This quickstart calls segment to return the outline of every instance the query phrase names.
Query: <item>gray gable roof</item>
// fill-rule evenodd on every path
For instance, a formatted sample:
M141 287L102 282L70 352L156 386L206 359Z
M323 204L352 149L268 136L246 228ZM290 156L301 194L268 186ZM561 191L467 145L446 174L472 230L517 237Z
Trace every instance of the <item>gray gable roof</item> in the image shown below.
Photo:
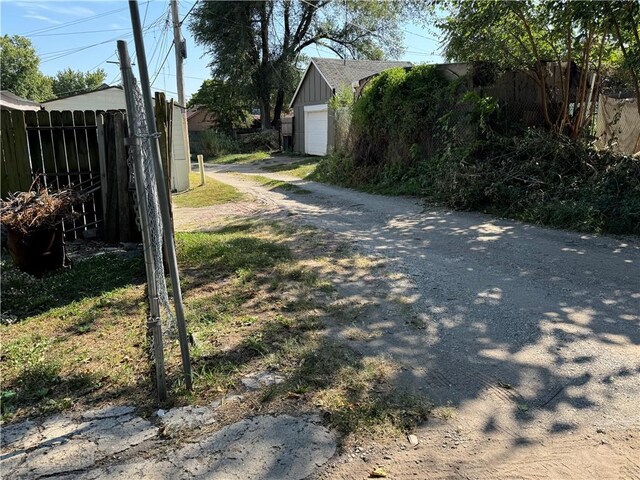
M290 106L292 106L304 82L311 65L314 65L331 89L338 90L346 85L350 87L353 83L381 72L388 69L398 67L404 68L412 66L412 63L404 61L384 61L362 60L347 60L339 59L314 57L305 71L291 100Z
M351 86L352 83L373 75L380 73L385 70L398 67L411 67L412 63L403 61L384 61L362 60L347 60L327 58L312 58L312 61L325 79L331 88L338 89L344 85Z

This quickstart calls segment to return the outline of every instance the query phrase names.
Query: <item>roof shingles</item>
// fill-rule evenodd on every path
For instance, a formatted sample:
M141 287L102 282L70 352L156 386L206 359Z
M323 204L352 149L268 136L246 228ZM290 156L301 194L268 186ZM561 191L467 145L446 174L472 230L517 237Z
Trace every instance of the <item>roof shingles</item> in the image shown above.
M313 62L329 84L331 88L338 89L344 85L351 86L352 83L391 68L402 67L411 67L412 63L404 61L384 61L362 60L349 60L326 58L312 58Z

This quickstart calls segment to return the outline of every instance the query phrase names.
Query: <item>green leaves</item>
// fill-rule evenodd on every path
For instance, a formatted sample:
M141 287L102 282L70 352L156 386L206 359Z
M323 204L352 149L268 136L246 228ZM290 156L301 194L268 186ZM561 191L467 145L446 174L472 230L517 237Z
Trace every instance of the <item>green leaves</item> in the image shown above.
M3 90L7 90L19 96L36 101L44 101L53 97L51 80L40 72L39 67L40 61L33 46L28 38L17 35L11 36L5 35L0 38L0 82Z
M51 77L53 92L56 96L62 96L95 89L101 86L106 77L106 72L102 69L98 69L93 72L88 71L84 72L67 68L58 72L55 76Z

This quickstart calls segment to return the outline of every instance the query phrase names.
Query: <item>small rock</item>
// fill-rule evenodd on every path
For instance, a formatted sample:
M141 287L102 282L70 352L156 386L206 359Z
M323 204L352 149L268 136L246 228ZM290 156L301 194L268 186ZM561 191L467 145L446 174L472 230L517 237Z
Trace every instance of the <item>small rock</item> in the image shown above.
M409 442L412 446L416 446L419 444L419 440L417 436L413 434L411 434L407 437Z
M251 390L256 390L262 387L275 385L283 382L284 378L280 375L274 372L264 371L245 376L241 380L241 381L245 387Z
M386 471L384 469L380 468L377 468L373 470L370 475L370 478L384 478L388 477L388 475Z
M161 418L165 416L166 412L165 410L161 409L159 409L156 413L157 416Z

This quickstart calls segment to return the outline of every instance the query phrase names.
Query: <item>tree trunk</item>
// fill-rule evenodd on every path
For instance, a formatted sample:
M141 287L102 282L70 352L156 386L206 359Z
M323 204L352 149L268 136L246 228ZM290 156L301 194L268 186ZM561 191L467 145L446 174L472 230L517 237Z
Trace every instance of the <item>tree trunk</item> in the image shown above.
M269 100L261 99L261 126L262 130L266 130L271 129L271 123L270 119L271 115L271 108Z
M273 124L277 125L280 120L284 103L284 89L278 89L276 98L276 102L274 107Z

